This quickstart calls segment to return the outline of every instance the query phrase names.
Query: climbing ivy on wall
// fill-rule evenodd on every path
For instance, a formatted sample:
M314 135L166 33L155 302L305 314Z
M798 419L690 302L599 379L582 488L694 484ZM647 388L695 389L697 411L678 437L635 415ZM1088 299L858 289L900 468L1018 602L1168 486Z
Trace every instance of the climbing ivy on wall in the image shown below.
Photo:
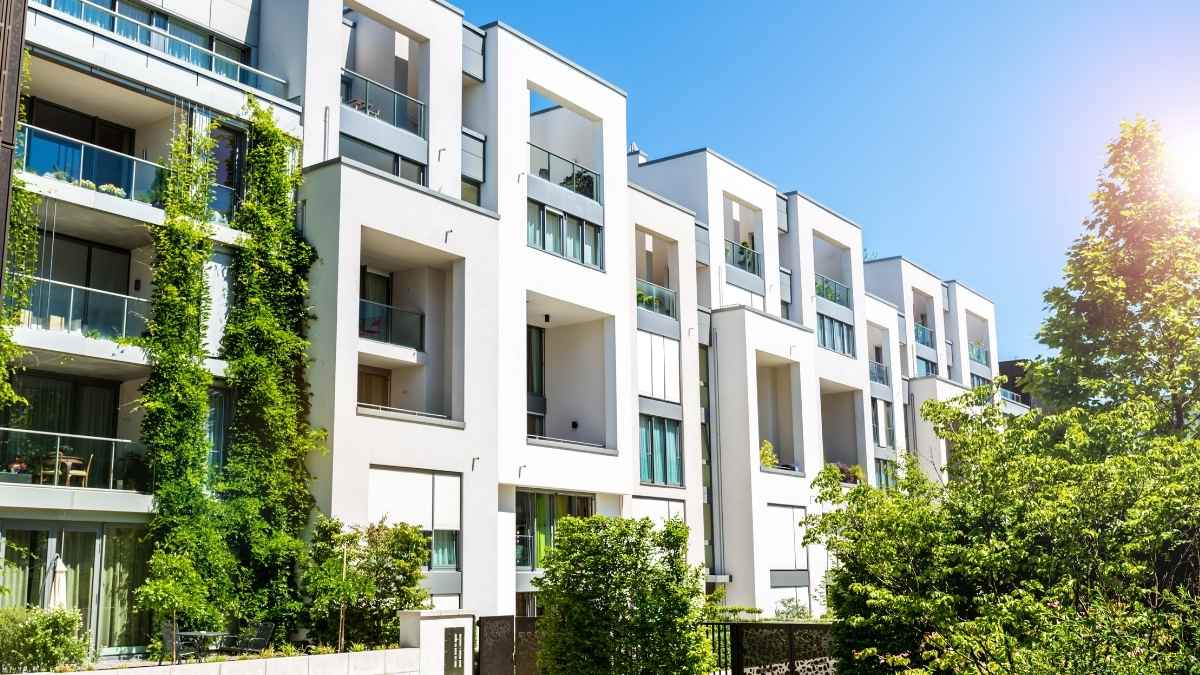
M144 411L142 437L155 477L155 509L147 530L156 554L170 554L206 581L206 597L197 599L179 619L184 626L214 628L222 625L232 601L235 560L224 539L220 525L221 504L207 490L209 443L207 428L211 374L205 364L205 336L210 302L204 266L212 254L209 201L214 177L213 142L208 133L194 132L185 121L178 124L172 139L162 191L164 218L161 225L149 225L154 247L154 288L151 295L151 312L143 342L152 370L143 387L140 403ZM153 578L153 570L170 566L151 566L151 581L170 582Z
M3 305L0 309L0 410L25 401L14 388L14 375L20 368L20 361L27 352L13 341L11 329L22 321L22 315L30 308L31 275L36 271L39 215L42 197L26 189L24 182L16 172L18 162L14 157L9 203L9 220L3 284ZM21 68L21 94L17 118L23 123L26 119L24 102L30 83L29 57L27 51L23 56Z
M296 626L303 609L296 576L306 549L301 537L313 506L305 460L309 453L323 447L323 434L308 423L310 389L307 377L309 271L316 254L296 227L295 194L302 178L295 158L299 143L279 129L270 110L251 100L244 175L245 193L232 224L235 229L247 235L233 257L231 307L222 351L227 361L226 379L235 396L225 464L216 488L224 501L226 535L240 567L239 578L249 582L239 589L239 617L248 622L273 621L280 636Z

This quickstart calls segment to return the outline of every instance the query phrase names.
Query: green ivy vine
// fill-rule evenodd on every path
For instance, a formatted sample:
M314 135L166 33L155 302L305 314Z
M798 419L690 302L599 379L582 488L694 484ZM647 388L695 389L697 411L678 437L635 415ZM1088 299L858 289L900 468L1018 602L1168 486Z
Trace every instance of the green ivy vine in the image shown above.
M33 282L32 275L36 272L39 216L42 200L41 196L28 190L17 172L17 162L14 157L9 202L9 216L3 285L3 305L0 309L0 410L26 402L14 387L14 376L21 368L20 364L27 351L13 341L12 328L20 323L25 312L29 310ZM21 66L21 94L17 117L22 122L26 121L24 99L30 84L29 55L24 52Z
M308 304L309 272L317 256L296 226L295 196L302 177L296 160L299 144L277 126L271 110L250 100L244 175L245 192L232 225L245 236L231 263L232 299L223 346L227 362L226 379L235 396L225 463L216 487L224 503L226 535L240 567L239 578L249 582L239 589L238 613L244 622L272 621L281 636L296 627L304 609L296 578L306 551L302 536L313 507L306 457L323 447L323 434L308 423L310 389L306 374L309 361L307 331L311 315Z
M179 122L172 139L162 191L164 214L163 224L149 226L154 248L154 288L151 295L151 315L142 342L152 369L142 389L140 402L144 412L142 436L155 479L155 509L147 529L156 555L170 555L206 579L206 597L197 599L179 619L184 626L208 628L223 626L233 597L236 562L224 539L220 523L221 505L207 489L209 442L207 427L211 374L205 363L205 337L210 301L204 269L212 253L209 200L214 178L213 141L208 133L194 133L186 122ZM149 583L171 581L154 578L154 570L171 568L152 565Z

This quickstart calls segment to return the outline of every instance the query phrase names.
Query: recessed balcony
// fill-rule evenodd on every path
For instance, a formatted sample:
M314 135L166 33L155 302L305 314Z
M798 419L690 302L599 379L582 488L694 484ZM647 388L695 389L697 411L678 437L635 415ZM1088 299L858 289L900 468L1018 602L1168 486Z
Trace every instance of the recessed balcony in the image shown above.
M815 290L817 297L825 299L847 308L852 308L853 303L852 300L853 296L850 287L838 281L818 273L815 273Z
M31 277L30 306L20 312L21 325L42 330L79 333L87 337L117 341L140 337L144 334L150 313L150 303L145 299L38 277Z
M754 275L761 277L763 268L762 254L747 245L725 239L725 263Z
M529 142L530 164L530 175L559 186L599 203L601 202L601 178L599 173L578 164L534 144Z
M343 105L366 115L413 134L423 139L427 138L426 106L423 102L385 85L343 67L341 79L341 101Z
M68 487L149 492L153 490L153 475L142 445L131 440L0 427L0 484L36 485L54 487Z
M637 306L673 319L678 319L677 298L676 292L672 290L642 279L637 279L636 286L636 296Z
M889 369L885 364L872 361L869 364L870 381L887 386L890 384Z
M914 334L916 341L920 344L930 348L935 348L935 333L933 329L920 323L914 324Z
M417 312L405 310L389 305L360 298L359 311L359 337L393 345L412 348L417 351L424 351L424 314Z

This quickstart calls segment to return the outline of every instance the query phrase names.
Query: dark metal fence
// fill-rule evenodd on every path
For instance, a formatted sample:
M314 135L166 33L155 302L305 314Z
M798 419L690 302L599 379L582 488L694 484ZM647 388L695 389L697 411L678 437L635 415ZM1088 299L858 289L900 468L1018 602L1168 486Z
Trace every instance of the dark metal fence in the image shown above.
M832 651L831 625L815 623L752 622L721 622L703 624L716 657L716 669L711 672L726 675L832 675L836 672Z
M832 651L831 625L821 623L744 622L715 622L702 624L716 657L714 675L833 675L836 671ZM492 616L479 618L478 672L482 675L535 675L537 671L537 655L538 643L535 617Z

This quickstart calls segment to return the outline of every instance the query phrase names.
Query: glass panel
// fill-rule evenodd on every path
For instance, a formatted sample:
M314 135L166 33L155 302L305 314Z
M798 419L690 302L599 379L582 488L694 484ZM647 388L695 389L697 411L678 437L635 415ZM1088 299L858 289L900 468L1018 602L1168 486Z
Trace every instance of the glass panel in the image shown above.
M653 464L653 482L661 484L665 482L666 477L665 466L666 462L665 451L666 442L665 437L664 420L657 418L652 418Z
M549 153L537 147L529 145L530 159L530 173L546 180L550 180Z
M358 375L358 402L371 405L390 406L390 378L387 371L378 372L365 370L360 368Z
M583 262L582 251L582 221L578 218L568 215L566 219L565 236L565 255L570 258L579 261Z
M81 178L82 145L45 132L30 128L25 160L25 168L28 172L66 182L75 183Z
M0 592L0 607L42 606L46 566L48 562L48 532L38 531L7 529L4 533L4 564L0 571L0 585L4 592Z
M106 530L104 545L97 636L98 646L102 653L105 649L146 645L149 641L150 619L149 614L137 611L134 599L134 592L146 579L146 564L150 553L148 544L140 540L145 531L132 527L112 527Z
M544 396L544 329L530 325L527 329L527 389L529 393L539 396Z
M207 431L210 448L208 460L208 468L210 480L214 479L223 465L226 446L226 435L229 419L229 411L228 394L224 389L214 388L209 390L209 411L207 423Z
M390 295L391 281L390 276L371 272L364 272L362 280L362 298L377 303L386 305L390 303L391 299Z
M652 452L651 419L648 415L640 415L640 480L643 482L652 482L652 467L653 463Z
M527 435L534 436L545 436L545 417L539 414L527 413Z
M481 190L479 184L462 178L461 185L461 190L460 195L462 200L478 206L481 204Z
M527 241L528 245L539 249L543 248L542 226L541 222L542 214L542 208L540 204L531 201L527 203Z
M552 508L551 495L536 492L533 496L534 502L534 567L539 566L545 553L552 544Z
M439 530L433 532L432 540L431 569L457 569L458 563L458 531L445 531Z
M547 210L544 216L545 228L545 250L561 255L563 252L562 229L563 223L563 217L561 214Z
M666 483L670 485L679 486L683 484L682 473L682 456L679 443L678 422L674 420L664 420L665 425L666 455Z
M516 534L516 567L531 568L533 564L533 523L532 494L523 492L517 492L516 499L515 530Z
M404 158L400 158L400 176L405 179L421 185L425 185L425 166L419 163Z
M64 532L62 545L61 558L67 569L65 607L72 609L78 609L83 617L85 630L92 630L91 622L92 584L95 571L97 534L93 532L68 531Z
M233 188L238 188L240 175L239 168L242 143L242 133L228 127L219 126L212 130L212 137L215 142L213 153L215 168L214 181L220 185Z
M343 133L340 137L340 152L344 156L395 176L398 170L397 163L397 155L381 148L361 141Z

